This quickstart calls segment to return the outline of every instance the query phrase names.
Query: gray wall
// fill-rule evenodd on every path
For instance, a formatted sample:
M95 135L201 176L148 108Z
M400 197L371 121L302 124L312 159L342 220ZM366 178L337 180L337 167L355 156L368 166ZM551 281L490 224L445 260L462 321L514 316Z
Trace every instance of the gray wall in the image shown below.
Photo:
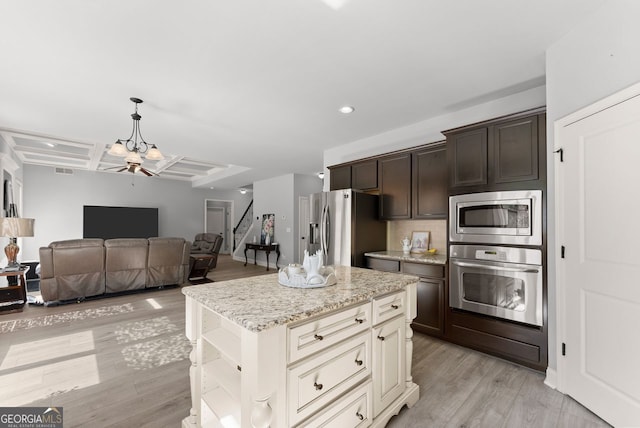
M549 332L549 366L554 370L557 366L557 336L555 263L556 253L555 242L556 236L554 199L555 195L554 122L559 119L592 103L640 81L640 56L638 49L640 38L640 27L637 22L640 15L640 2L625 0L608 2L587 19L559 40L547 50L546 58L547 66L547 115L548 165L548 242Z
M298 196L303 196L322 191L322 181L314 176L307 176L296 174L289 174L253 183L254 200L253 213L253 229L250 233L247 242L252 242L254 234L258 243L260 239L261 223L263 214L275 214L275 220L274 241L279 243L281 253L280 266L295 262L297 258L299 237L298 232L299 228L298 209ZM259 263L266 263L266 254L258 252L257 259ZM270 266L274 267L275 257L270 256ZM254 256L251 250L248 254L249 260Z
M234 201L234 227L252 198L252 193L243 195L236 191L193 189L190 182L180 181L122 173L118 174L77 170L71 175L55 174L54 168L29 165L25 165L23 176L23 208L21 216L35 218L35 236L31 238L23 238L21 249L21 260L37 260L39 247L48 245L51 241L82 238L84 205L128 206L133 207L153 207L159 209L159 235L182 237L191 241L197 233L204 231L204 199L221 199Z

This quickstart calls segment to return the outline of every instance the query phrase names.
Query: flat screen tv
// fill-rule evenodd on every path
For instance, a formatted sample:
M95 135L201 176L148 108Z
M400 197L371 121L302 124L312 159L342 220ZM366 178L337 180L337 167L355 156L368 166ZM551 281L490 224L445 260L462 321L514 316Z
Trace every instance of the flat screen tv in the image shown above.
M83 221L83 238L100 238L104 239L121 238L146 238L158 236L158 208L117 207L107 206L88 206L84 205Z

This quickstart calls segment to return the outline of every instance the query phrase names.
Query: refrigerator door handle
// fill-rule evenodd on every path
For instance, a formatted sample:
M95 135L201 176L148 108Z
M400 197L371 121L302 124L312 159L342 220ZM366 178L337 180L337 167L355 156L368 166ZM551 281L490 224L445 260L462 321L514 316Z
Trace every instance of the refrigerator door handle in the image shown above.
M324 260L326 261L328 256L329 248L331 244L330 239L330 232L331 228L330 219L331 218L329 210L330 206L328 204L326 208L325 221L325 235L324 256Z
M326 204L323 208L321 220L321 232L320 230L321 238L321 248L323 255L326 255L328 251L327 232L328 234L328 207Z

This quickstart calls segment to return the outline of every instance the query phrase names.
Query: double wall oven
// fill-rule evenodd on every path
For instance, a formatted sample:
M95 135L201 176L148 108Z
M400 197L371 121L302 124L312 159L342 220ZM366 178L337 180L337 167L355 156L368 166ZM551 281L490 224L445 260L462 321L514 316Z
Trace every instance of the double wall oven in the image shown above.
M450 277L450 306L461 309L533 325L541 326L543 322L542 303L543 284L542 247L542 192L538 190L489 192L451 196L449 205Z

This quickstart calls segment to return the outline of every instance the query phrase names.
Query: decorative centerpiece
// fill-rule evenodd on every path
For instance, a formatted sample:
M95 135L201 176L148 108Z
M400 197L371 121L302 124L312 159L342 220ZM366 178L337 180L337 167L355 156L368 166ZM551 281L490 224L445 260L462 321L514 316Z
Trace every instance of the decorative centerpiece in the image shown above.
M310 256L306 249L304 252L304 258L302 266L298 264L292 264L281 269L278 274L278 281L281 285L298 288L315 288L324 287L336 284L337 280L334 269L323 265L323 258L322 251L318 250L316 254Z

